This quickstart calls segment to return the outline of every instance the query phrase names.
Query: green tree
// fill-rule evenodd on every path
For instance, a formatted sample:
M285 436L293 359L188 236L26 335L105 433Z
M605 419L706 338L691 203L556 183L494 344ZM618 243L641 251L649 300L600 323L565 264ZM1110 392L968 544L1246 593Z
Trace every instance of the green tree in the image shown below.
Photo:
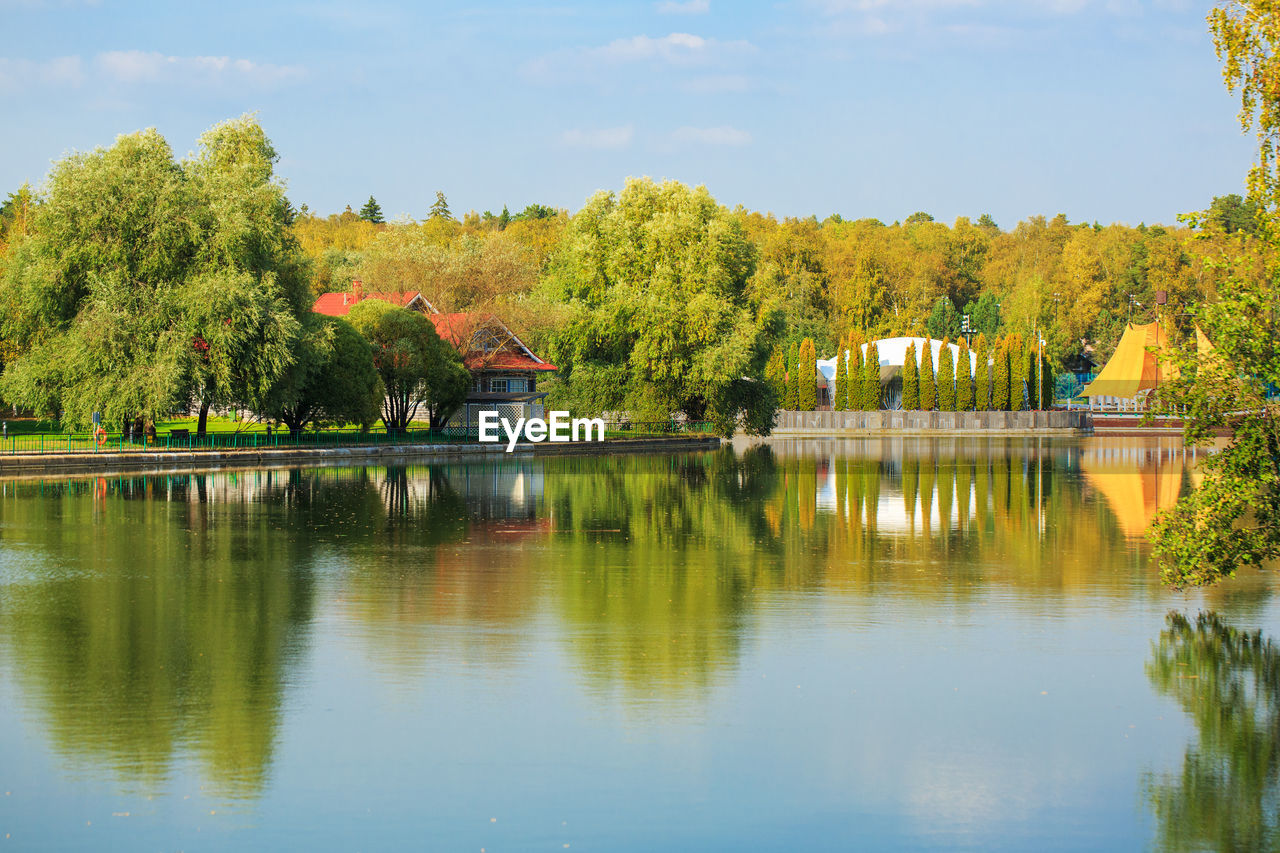
M956 310L950 298L943 296L938 299L926 321L926 331L931 338L952 338L959 337L961 333L961 315Z
M974 384L975 390L974 409L978 411L990 410L992 397L990 356L988 350L987 335L980 333L976 339Z
M994 349L994 366L991 399L991 409L997 411L1009 411L1011 382L1010 373L1010 338L998 340Z
M864 384L864 344L861 332L851 332L848 342L848 359L846 366L848 373L846 381L847 395L846 410L866 410L866 398Z
M1027 353L1024 339L1020 333L1015 333L1007 337L1007 346L1009 365L1009 396L1007 406L1008 411L1021 411L1024 407L1028 373Z
M1260 566L1280 555L1280 411L1266 397L1266 387L1280 385L1280 325L1274 309L1280 302L1280 176L1277 172L1277 147L1280 142L1280 100L1275 97L1275 80L1280 78L1280 10L1266 0L1235 0L1221 3L1208 14L1209 25L1228 89L1241 95L1241 128L1256 130L1258 157L1248 177L1248 197L1259 205L1257 224L1259 261L1243 260L1238 244L1221 249L1216 260L1223 272L1216 283L1216 298L1193 306L1197 321L1216 349L1203 357L1189 352L1177 359L1183 379L1161 393L1186 412L1185 440L1193 445L1211 442L1213 428L1230 425L1231 437L1217 452L1204 456L1202 484L1157 519L1151 530L1164 581L1177 587L1210 584L1246 565ZM1258 276L1250 267L1260 265L1264 273Z
M938 393L937 406L939 411L956 411L956 372L949 339L944 338L940 349L937 372L937 383Z
M203 135L195 158L178 164L165 140L153 130L120 137L111 148L68 157L54 165L46 200L35 208L32 235L12 250L0 287L6 350L19 354L0 381L9 400L45 413L61 412L67 425L85 427L96 410L111 424L141 416L149 421L185 410L195 399L203 409L214 403L255 405L291 362L301 317L310 307L306 264L290 227L290 205L273 173L276 153L257 122L248 117L219 124Z
M371 195L359 212L360 219L373 224L383 224L385 220L381 207Z
M955 398L957 411L970 411L974 409L975 397L970 351L967 339L962 337L959 342L957 358L955 367L956 373L956 394Z
M1206 217L1207 222L1216 226L1226 233L1230 234L1241 231L1251 235L1257 234L1259 207L1256 201L1243 199L1239 194L1231 194L1220 197L1214 197Z
M779 347L774 350L766 367L765 378L775 396L781 401L786 397L786 387L787 367L783 350Z
M428 215L428 219L449 222L454 220L445 195L443 191L436 191L436 201L432 205Z
M800 361L798 345L792 342L788 353L786 394L784 402L784 406L787 410L794 411L799 409L800 393L800 386L799 379L801 371L799 365Z
M916 347L914 341L907 345L904 357L904 364L902 370L902 410L920 410L919 365L916 353Z
M832 405L833 411L843 411L848 409L848 385L847 381L848 373L847 360L848 340L841 338L836 351L835 378L835 394Z
M936 410L937 404L938 386L934 368L932 350L932 340L926 340L922 348L919 373L920 395L920 409L927 411Z
M810 337L800 343L799 354L798 379L798 408L802 411L815 411L817 402L816 397L816 348L814 342Z
M382 419L388 431L404 431L421 408L425 408L434 423L446 419L465 398L470 377L456 351L439 337L432 322L423 315L378 299L366 299L352 308L348 316L350 322L371 345L374 363L384 386L385 397L382 403Z
M994 293L990 290L984 290L976 301L971 301L965 305L964 313L970 315L970 330L979 333L992 337L998 334L1002 323L1000 303Z
M867 354L864 366L865 375L863 380L864 394L861 408L872 411L881 409L880 363L877 343L873 341L867 347Z
M286 425L296 434L315 421L331 422L339 425L354 423L366 428L377 419L384 396L384 388L374 360L372 346L350 323L342 319L313 314L305 320L294 363L269 394L261 413Z
M676 411L700 421L713 411L724 413L716 428L731 435L738 419L728 414L729 401L749 399L763 406L768 398L743 393L744 377L760 376L782 319L768 294L748 294L747 285L755 266L755 251L738 218L716 203L705 188L691 189L677 182L656 183L646 180L629 180L621 194L598 193L574 217L562 241L562 253L544 279L545 296L564 310L566 319L549 338L548 356L561 369L555 399L584 414L606 410L627 411L637 420L665 419ZM771 424L771 413L746 410L747 423ZM814 382L811 373L798 389Z

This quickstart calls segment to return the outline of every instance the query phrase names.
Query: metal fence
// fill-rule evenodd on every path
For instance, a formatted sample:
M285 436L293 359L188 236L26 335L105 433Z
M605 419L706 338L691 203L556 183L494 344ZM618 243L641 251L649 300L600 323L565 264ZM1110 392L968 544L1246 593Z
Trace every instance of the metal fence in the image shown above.
M0 438L0 454L61 454L72 453L254 450L259 449L479 443L476 427L445 427L440 429L412 429L400 431L348 429L328 429L293 432L286 430L226 432L211 432L201 436L184 429L169 430L150 437L144 434L110 433L47 433L15 434ZM652 437L679 434L710 434L711 424L703 422L616 422L606 422L606 438ZM505 443L506 437L499 428L499 439Z

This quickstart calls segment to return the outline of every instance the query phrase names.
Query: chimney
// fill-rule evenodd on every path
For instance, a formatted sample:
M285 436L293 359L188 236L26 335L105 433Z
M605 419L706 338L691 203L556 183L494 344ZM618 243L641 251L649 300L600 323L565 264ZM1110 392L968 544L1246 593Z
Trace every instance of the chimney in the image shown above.
M357 303L361 301L363 297L363 286L361 280L352 280L352 291L353 303Z

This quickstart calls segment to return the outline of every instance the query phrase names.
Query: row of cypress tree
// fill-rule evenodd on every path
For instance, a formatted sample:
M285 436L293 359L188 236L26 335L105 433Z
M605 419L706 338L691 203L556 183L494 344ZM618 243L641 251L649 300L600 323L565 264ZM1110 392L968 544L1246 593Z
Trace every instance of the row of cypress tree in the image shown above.
M1019 411L1025 408L1046 408L1053 400L1054 375L1047 357L1042 360L1043 371L1037 370L1035 344L1016 333L996 340L990 347L984 334L975 339L976 372L970 373L970 350L967 340L960 338L957 355L953 360L949 339L943 339L936 368L933 363L931 341L918 353L914 342L908 346L902 374L902 408L908 410L970 411L975 410ZM874 411L883 407L878 348L874 340L864 348L862 335L855 331L842 340L838 352L847 352L849 357L837 361L835 394L832 408L838 411ZM778 349L766 368L766 380L772 385L784 410L813 411L817 406L816 380L816 345L810 337L792 345L785 357ZM1042 380L1037 396L1037 380Z
M957 358L953 361L948 339L944 339L935 371L930 344L918 356L914 343L908 346L903 369L902 409L908 410L969 411L973 410L1018 411L1027 408L1043 409L1053 405L1054 374L1049 360L1041 355L1041 369L1036 366L1037 353L1034 343L1015 333L996 340L990 347L984 334L975 339L976 371L970 372L970 352L967 341L962 338L958 346Z

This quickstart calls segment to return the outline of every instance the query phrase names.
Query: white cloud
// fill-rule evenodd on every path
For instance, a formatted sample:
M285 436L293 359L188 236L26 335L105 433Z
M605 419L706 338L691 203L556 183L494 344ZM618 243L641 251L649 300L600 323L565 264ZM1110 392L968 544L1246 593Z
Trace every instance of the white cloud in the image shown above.
M255 62L247 59L222 56L200 56L184 57L167 55L157 52L131 50L100 53L95 60L96 67L107 77L121 83L140 83L178 80L184 82L225 80L268 86L292 81L302 77L305 71L300 67Z
M748 91L751 87L750 79L743 75L710 75L691 79L681 87L689 92L697 94L714 94L743 92Z
M619 127L584 130L575 128L565 131L561 136L561 142L568 147L596 149L621 149L629 146L634 138L634 128L631 124Z
M670 141L678 145L686 145L691 144L717 146L743 146L751 143L752 137L749 132L726 125L702 128L689 126L679 128L670 134Z
M17 91L37 85L48 85L79 86L83 80L82 62L78 56L66 56L43 61L0 58L0 92Z
M707 14L710 10L710 0L686 0L682 2L675 0L664 0L656 5L657 11L661 14L689 15L698 14Z
M618 39L601 46L559 51L529 63L522 70L526 76L547 80L562 79L581 79L584 75L600 69L646 63L653 65L680 67L717 64L755 52L755 47L745 40L723 41L682 32L674 32L660 38L641 35Z

